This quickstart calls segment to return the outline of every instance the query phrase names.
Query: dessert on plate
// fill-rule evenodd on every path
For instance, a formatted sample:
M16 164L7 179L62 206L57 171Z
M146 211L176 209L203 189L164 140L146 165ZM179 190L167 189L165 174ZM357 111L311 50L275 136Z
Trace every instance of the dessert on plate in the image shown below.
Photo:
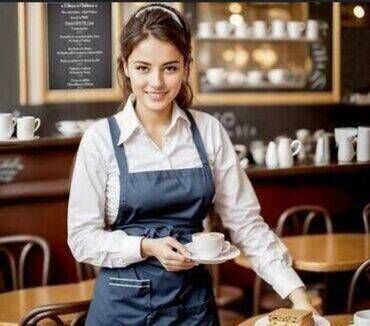
M309 311L305 310L281 308L268 313L268 326L314 326L313 314Z

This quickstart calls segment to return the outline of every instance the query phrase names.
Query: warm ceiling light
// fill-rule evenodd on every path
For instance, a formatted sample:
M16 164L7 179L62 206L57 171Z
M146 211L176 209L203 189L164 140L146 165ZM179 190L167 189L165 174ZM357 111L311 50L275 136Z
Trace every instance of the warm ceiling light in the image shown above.
M223 53L223 60L227 62L231 62L234 61L235 55L235 54L234 50L230 49L226 49Z
M242 12L242 8L241 4L236 2L232 2L229 6L229 11L234 14L240 14Z
M365 13L365 11L362 6L358 5L356 5L353 9L353 13L355 17L360 18L360 19L364 17Z
M244 17L242 15L238 14L231 14L229 18L229 22L234 25L240 25L244 23Z

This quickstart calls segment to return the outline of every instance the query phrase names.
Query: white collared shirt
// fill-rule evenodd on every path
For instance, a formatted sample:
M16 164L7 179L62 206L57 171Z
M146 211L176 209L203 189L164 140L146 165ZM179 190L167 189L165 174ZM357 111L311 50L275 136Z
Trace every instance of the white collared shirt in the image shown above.
M68 212L68 243L76 260L103 267L123 267L144 260L140 254L141 237L126 234L123 230L110 231L105 228L114 222L118 212L120 187L119 180L119 171L114 152L107 119L96 121L83 135L77 154L71 185ZM219 121L211 115L200 111L190 110L194 118L205 146L215 183L216 192L214 198L215 210L220 216L224 226L229 230L232 241L239 247L248 258L257 274L271 284L281 297L286 297L289 293L303 284L291 266L292 260L285 246L271 230L260 215L260 207L254 191L246 174L242 169L227 132ZM148 135L137 116L133 105L134 97L132 93L123 110L115 115L121 134L118 144L124 144L129 172L136 172L197 167L202 166L190 129L190 122L184 111L174 104L170 125L164 134L161 150Z

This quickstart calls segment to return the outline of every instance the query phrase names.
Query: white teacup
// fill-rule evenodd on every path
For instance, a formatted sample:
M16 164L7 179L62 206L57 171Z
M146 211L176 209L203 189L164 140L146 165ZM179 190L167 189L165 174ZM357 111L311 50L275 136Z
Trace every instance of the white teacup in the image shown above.
M306 24L306 38L310 40L317 40L319 37L319 21L315 20L308 20Z
M0 113L0 140L6 140L10 139L14 131L14 128L16 124L16 120L11 113Z
M224 84L225 83L226 73L225 69L221 67L216 67L212 68L208 68L205 73L207 79L210 84L215 86L219 86Z
M56 122L55 126L59 132L66 136L71 136L76 135L82 132L79 121L67 120L64 120Z
M41 120L32 116L25 116L17 118L17 138L23 140L29 140L34 138L34 134L39 128L41 124Z
M359 128L358 126L357 147L357 161L359 162L363 162L370 161L370 125L369 127L365 126L360 126Z
M235 37L238 37L243 38L248 37L249 33L249 31L247 23L242 23L234 26L234 33Z
M288 70L284 69L280 69L278 68L276 69L271 69L267 74L268 79L270 82L271 83L276 85L281 84L287 81L289 74Z
M267 34L267 25L265 21L261 20L257 20L253 22L253 36L256 38L265 38Z
M289 37L292 39L299 39L302 35L303 32L305 28L305 24L304 22L296 21L289 21L287 24L287 28Z
M259 70L249 70L247 74L247 79L248 83L253 84L258 84L262 82L263 78L263 72Z
M213 27L211 23L212 22L199 22L198 25L198 36L201 37L211 37L213 34Z
M193 249L196 256L201 257L207 259L211 259L216 257L225 249L226 251L228 246L230 249L230 243L225 241L224 234L217 232L200 232L192 234Z
M271 37L276 38L282 38L286 37L287 33L286 32L286 23L284 20L276 19L271 22Z
M228 37L232 31L233 27L231 23L230 24L227 20L223 20L221 21L217 21L215 24L215 31L217 36L220 37Z
M363 310L354 313L354 325L357 326L369 326L370 324L370 310Z
M341 141L345 138L351 138L357 136L357 132L358 132L357 128L351 127L341 127L339 128L335 128L334 130L336 145L338 146Z

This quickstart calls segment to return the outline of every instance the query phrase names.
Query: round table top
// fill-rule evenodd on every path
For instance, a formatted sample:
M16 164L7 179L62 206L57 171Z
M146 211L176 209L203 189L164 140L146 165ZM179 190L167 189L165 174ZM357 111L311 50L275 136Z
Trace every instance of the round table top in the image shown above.
M328 272L351 271L356 269L366 260L370 258L370 234L360 234L346 233L344 234L330 234L308 235L303 235L288 237L283 237L282 240L287 247L293 259L293 267L298 270L320 272ZM245 256L240 256L234 260L239 265L250 268L250 264Z
M26 313L35 308L42 305L61 303L82 301L92 299L95 282L94 278L92 280L82 281L84 282L56 285L44 286L24 289L0 294L0 325L6 324L9 325L17 325L21 319Z
M351 324L352 323L353 315L351 314L343 314L339 315L334 315L322 316L331 322L331 326L347 326ZM263 316L264 315L259 315L246 320L237 326L253 326L257 320Z

